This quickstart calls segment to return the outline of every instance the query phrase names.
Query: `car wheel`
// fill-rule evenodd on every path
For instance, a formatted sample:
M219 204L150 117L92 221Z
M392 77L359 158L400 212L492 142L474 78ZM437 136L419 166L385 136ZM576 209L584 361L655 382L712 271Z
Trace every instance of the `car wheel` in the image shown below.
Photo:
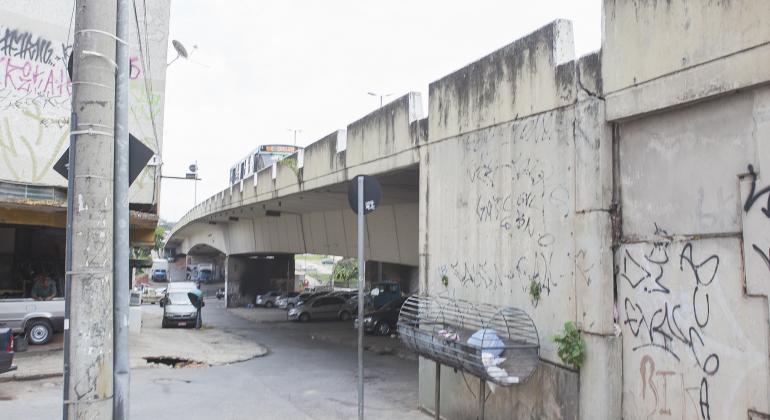
M391 330L391 329L390 325L386 322L380 322L377 327L377 331L379 335L384 336L388 336Z
M168 325L165 319L163 319L162 322L162 328L168 328Z
M302 322L308 322L310 319L310 315L307 313L301 313L299 317L299 321Z
M265 306L268 308L273 308L274 306L273 302L272 301L268 301Z
M350 320L351 316L351 314L347 311L342 311L339 316L340 320L345 321L346 321Z
M51 324L46 320L35 320L30 322L26 329L28 340L31 344L40 345L48 343L50 341L53 334L53 330Z

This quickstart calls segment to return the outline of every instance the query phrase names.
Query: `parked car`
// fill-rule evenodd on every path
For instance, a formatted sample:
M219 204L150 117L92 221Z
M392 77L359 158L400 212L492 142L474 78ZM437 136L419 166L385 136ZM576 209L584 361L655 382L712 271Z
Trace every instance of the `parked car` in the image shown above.
M198 288L194 282L177 282L173 283L169 283L166 294L161 301L161 305L164 309L162 321L162 328L167 328L171 326L188 327L194 327L197 319L197 308L191 303L188 292Z
M13 365L14 347L14 338L13 331L9 328L0 328L0 374L10 371L16 370L16 366Z
M220 300L224 299L225 293L225 292L224 288L219 288L216 293L216 297L219 301Z
M346 319L357 316L358 312L358 298L357 292L346 300L345 304L341 310L341 312L349 312L345 317ZM373 309L372 306L372 297L366 293L364 296L364 302L365 314L369 310Z
M65 305L64 298L56 298L46 301L40 301L29 298L21 298L19 299L8 299L0 300L0 328L10 328L14 334L25 334L29 343L37 345L49 343L55 332L63 332Z
M168 281L167 270L165 269L156 269L152 271L151 279L155 282L166 282Z
M385 336L396 330L396 326L401 308L406 299L401 298L391 301L376 310L369 312L365 312L363 319L364 331L367 333L374 333L378 335ZM354 327L358 329L358 319L356 318L354 322Z
M373 305L378 308L383 306L391 301L399 299L402 297L402 293L400 284L396 282L386 281L372 284L372 286L369 294L372 298Z
M318 291L316 292L306 292L302 293L298 296L296 305L294 306L299 306L303 305L308 301L319 296L321 296L331 293L328 291Z
M272 308L277 306L276 301L282 294L281 292L277 291L271 291L257 296L255 300L255 306L263 306L268 308Z
M283 309L295 307L297 302L300 294L299 292L290 292L285 295L281 296L276 299L276 304L279 308Z
M344 316L340 311L345 304L345 300L338 296L319 296L309 300L304 304L288 310L288 319L303 322L307 322L311 320L334 319L340 319Z
M322 264L327 265L333 265L335 262L333 258L324 258L321 262Z
M163 294L158 291L158 289L146 287L142 290L141 299L142 303L156 304L163 298Z

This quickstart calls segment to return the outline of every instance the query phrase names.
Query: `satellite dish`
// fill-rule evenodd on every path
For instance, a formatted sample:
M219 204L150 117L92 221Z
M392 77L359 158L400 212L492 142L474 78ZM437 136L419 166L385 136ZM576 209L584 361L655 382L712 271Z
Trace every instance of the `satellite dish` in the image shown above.
M172 44L178 55L186 59L188 58L188 53L186 49L179 40L172 40Z

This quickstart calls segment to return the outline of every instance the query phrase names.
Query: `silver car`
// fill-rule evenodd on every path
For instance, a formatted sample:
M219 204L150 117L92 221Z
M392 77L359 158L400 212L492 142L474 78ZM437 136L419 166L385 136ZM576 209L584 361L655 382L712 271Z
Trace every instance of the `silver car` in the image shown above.
M276 306L282 309L292 308L297 306L299 299L300 292L290 292L276 299Z
M281 292L277 291L270 291L265 294L259 295L258 294L255 300L255 306L263 306L268 308L272 308L277 306L276 301L282 294Z
M26 333L27 339L30 344L46 344L51 340L55 332L63 332L65 305L64 298L56 298L46 301L39 301L29 298L9 299L0 300L0 327L11 328L16 335Z
M288 319L295 320L302 322L307 322L311 320L332 319L340 319L345 314L341 312L346 300L338 296L319 296L308 301L303 304L289 310L288 313Z

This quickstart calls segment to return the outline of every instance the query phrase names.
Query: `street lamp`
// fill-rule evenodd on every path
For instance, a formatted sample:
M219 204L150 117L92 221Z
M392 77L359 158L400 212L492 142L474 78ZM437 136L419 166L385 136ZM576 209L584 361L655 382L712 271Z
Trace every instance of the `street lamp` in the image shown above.
M177 53L177 55L171 62L167 63L167 67L172 64L181 57L181 58L188 59L194 52L198 47L197 45L193 45L193 50L189 54L184 46L180 41L176 40L172 40L172 45Z
M186 180L190 180L194 181L194 205L197 205L197 181L203 180L197 176L199 168L196 161L188 167L189 171L185 175L184 177L178 176L172 176L162 175L160 179L171 179Z
M378 97L380 98L380 109L383 105L383 99L392 95L393 95L393 93L383 94L381 94L373 92L367 92L368 95Z
M297 129L287 128L288 131L293 132L294 144L295 147L297 144L297 133L302 131L301 129Z

